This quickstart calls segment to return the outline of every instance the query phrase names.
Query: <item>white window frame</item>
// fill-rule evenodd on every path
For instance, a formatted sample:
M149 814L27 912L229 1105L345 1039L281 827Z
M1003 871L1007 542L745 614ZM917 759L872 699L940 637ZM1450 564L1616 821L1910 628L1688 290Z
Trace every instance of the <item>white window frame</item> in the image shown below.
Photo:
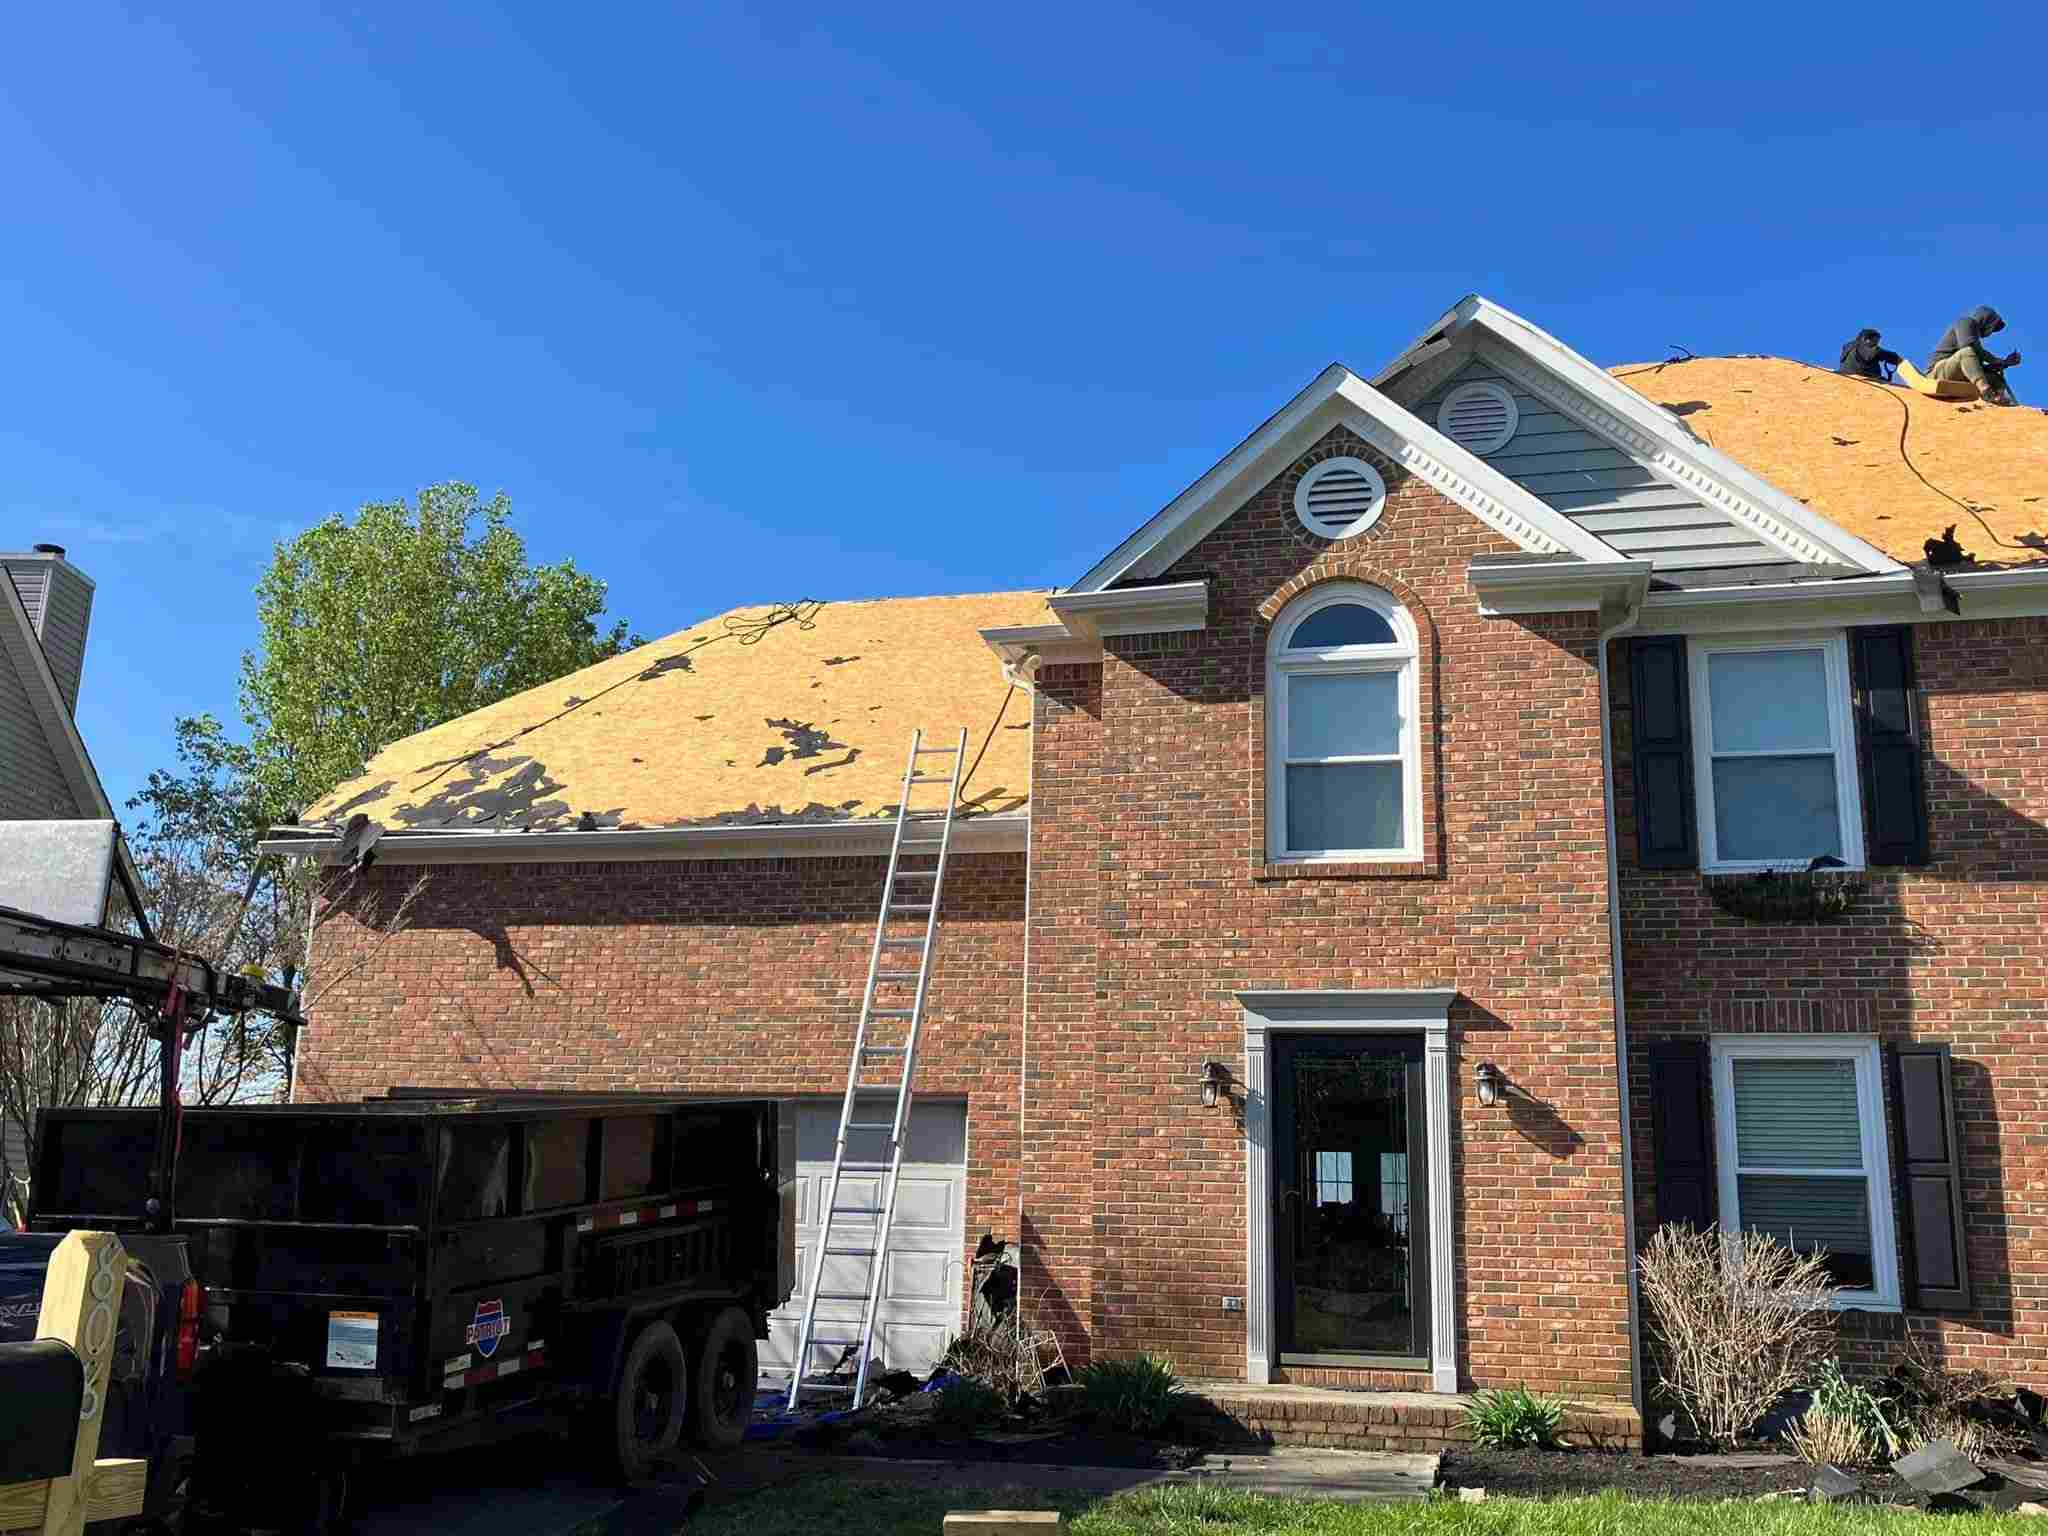
M1419 695L1416 627L1405 609L1383 590L1359 583L1343 582L1322 585L1296 599L1278 616L1269 638L1267 662L1267 863L1413 862L1422 858L1418 729ZM1401 719L1398 756L1402 766L1402 840L1398 847L1369 849L1292 849L1287 844L1286 787L1289 680L1298 675L1360 674L1376 672L1397 673ZM1291 653L1285 644L1295 629L1317 611L1340 604L1365 605L1387 619L1396 638L1393 644L1357 645ZM1383 755L1374 757L1305 759L1301 762L1387 761Z
M1702 870L1710 872L1753 872L1805 867L1794 860L1723 860L1718 853L1714 791L1710 657L1722 653L1819 649L1823 656L1835 764L1842 861L1850 870L1865 867L1863 821L1846 634L1840 630L1731 638L1692 636L1687 643L1697 819ZM1724 756L1790 756L1796 753L1763 752L1718 754Z
M1841 1291L1838 1306L1876 1312L1900 1312L1900 1280L1879 1042L1872 1038L1841 1036L1716 1037L1712 1042L1713 1103L1721 1228L1733 1241L1740 1238L1739 1172L1845 1178L1859 1176L1842 1169L1776 1166L1742 1169L1737 1163L1734 1064L1737 1059L1833 1058L1854 1062L1861 1147L1872 1233L1873 1287Z

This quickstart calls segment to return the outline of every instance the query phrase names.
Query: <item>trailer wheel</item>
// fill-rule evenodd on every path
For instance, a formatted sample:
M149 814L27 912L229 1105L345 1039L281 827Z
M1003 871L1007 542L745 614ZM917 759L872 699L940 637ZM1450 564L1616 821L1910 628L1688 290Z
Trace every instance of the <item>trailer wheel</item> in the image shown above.
M758 1377L757 1343L748 1314L736 1307L727 1307L713 1316L695 1343L689 1412L692 1440L709 1449L730 1450L740 1445L751 1418Z
M677 1445L683 1427L688 1396L687 1374L683 1349L673 1328L665 1320L649 1322L636 1336L623 1361L614 1400L613 1458L619 1472L630 1481L643 1479Z

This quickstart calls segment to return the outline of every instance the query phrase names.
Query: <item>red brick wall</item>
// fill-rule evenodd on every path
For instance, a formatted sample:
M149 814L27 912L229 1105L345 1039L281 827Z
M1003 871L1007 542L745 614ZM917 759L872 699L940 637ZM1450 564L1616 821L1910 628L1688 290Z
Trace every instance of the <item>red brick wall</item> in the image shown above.
M347 1100L394 1085L833 1095L843 1091L886 861L870 857L823 859L443 866L431 868L405 929L380 941L366 935L351 909L322 924L313 946L312 987L319 996L301 1050L298 1090L303 1099ZM964 1098L968 1106L968 1240L1016 1228L1018 1042L1024 868L1022 854L958 855L949 869L917 1087L920 1095ZM423 870L380 863L368 877L388 906Z
M1738 1033L1840 1032L1952 1046L1958 1123L1964 1148L1966 1225L1976 1309L1968 1316L1849 1317L1844 1325L1847 1358L1871 1366L1888 1359L1901 1327L1931 1331L1953 1355L2040 1385L2048 1376L2048 1119L2048 968L2041 945L2044 880L2048 880L2047 703L2037 659L2048 645L2048 620L1922 624L1915 633L1933 864L1921 869L1874 870L1860 906L1845 919L1818 925L1760 925L1723 914L1706 899L1698 872L1636 869L1624 644L1617 644L1611 664L1622 681L1615 720L1628 1019L1634 1053L1631 1087L1639 1230L1647 1234L1657 1217L1645 1042L1661 1037Z
M1464 575L1472 555L1511 547L1430 487L1384 462L1388 509L1370 532L1337 545L1307 535L1292 514L1293 485L1311 463L1337 453L1372 454L1341 428L1205 539L1166 578L1210 580L1210 626L1204 633L1116 642L1100 668L1046 668L1041 682L1034 834L1032 1031L1068 1030L1075 1095L1098 1100L1092 1131L1063 1153L1057 1188L1029 1193L1072 1234L1086 1151L1094 1167L1094 1264L1088 1301L1097 1351L1166 1350L1187 1374L1242 1377L1245 1323L1221 1299L1246 1293L1244 1135L1232 1109L1199 1105L1198 1068L1213 1055L1244 1071L1238 989L1455 986L1453 1120L1461 1380L1626 1396L1629 1389L1618 1106L1614 1077L1594 621L1582 615L1530 622L1482 620ZM1416 866L1283 873L1263 863L1263 664L1269 619L1294 593L1331 576L1377 583L1406 603L1422 634L1426 847ZM1473 1065L1491 1059L1541 1104L1481 1111L1469 1090ZM1374 1373L1373 1383L1427 1387L1427 1376Z

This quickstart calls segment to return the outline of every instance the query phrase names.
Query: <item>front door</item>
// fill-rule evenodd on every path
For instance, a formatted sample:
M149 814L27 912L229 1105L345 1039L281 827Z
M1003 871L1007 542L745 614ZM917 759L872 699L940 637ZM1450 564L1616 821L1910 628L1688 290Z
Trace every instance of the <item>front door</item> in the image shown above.
M1281 1364L1368 1364L1426 1369L1429 1309L1423 1048L1421 1036L1280 1035L1274 1037L1272 1080L1276 1335Z

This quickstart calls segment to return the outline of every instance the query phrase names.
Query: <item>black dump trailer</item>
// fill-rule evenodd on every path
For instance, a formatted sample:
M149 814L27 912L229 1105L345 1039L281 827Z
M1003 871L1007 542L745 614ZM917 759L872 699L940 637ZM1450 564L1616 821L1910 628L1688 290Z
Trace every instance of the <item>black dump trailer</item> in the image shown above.
M462 1447L543 1428L580 1430L628 1477L644 1476L685 1434L713 1448L737 1444L752 1412L758 1341L794 1286L795 1114L776 1100L508 1097L400 1097L351 1105L190 1109L183 1113L171 1221L206 1297L206 1338L194 1391L198 1503L240 1504L273 1477L304 1487L368 1457ZM158 1120L153 1110L48 1110L41 1121L31 1229L131 1228L149 1186ZM243 1497L217 1499L233 1483Z

